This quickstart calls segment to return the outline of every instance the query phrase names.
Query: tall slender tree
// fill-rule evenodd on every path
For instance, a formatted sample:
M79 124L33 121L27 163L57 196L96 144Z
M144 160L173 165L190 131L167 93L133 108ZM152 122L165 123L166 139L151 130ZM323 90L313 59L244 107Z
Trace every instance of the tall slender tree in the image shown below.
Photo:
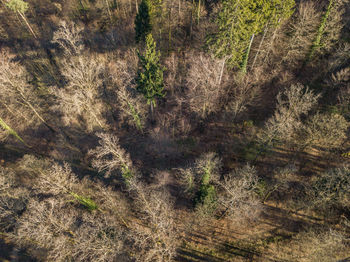
M329 15L333 6L334 2L333 0L330 0L328 5L326 11L322 17L322 18L321 22L318 28L317 34L314 40L310 50L309 52L305 63L309 62L313 56L315 52L320 46L321 41L327 22Z
M35 37L33 38L37 38L37 37L33 29L30 25L25 15L25 13L28 9L29 6L28 3L22 0L8 0L5 4L8 8L20 15L21 18L23 19L32 35Z
M268 23L277 23L281 14L283 14L293 6L294 0L288 0L286 4L280 0L224 0L221 10L216 21L218 27L218 31L212 35L208 36L207 40L207 44L218 58L225 58L227 65L231 68L240 67L243 72L246 72L246 69L251 45L254 40L254 37L264 29Z
M271 28L275 30L274 31L271 37L270 42L270 49L276 35L276 31L281 24L281 23L287 19L293 14L295 5L295 0L273 0L267 3L271 4L270 5L269 10L270 10L270 14L268 15L268 19L264 29L264 32L259 44L258 48L256 52L252 63L251 68L254 68L254 66L256 62L264 42L266 39L267 33ZM269 50L265 50L266 52L266 56L264 57L267 57L270 50L268 49Z
M140 67L137 74L137 90L144 95L147 100L147 102L150 106L151 113L153 116L153 107L156 106L156 98L165 96L164 88L163 75L164 67L159 63L160 52L156 50L156 44L153 38L152 34L148 34L146 38L146 49L143 55L139 53L139 63Z

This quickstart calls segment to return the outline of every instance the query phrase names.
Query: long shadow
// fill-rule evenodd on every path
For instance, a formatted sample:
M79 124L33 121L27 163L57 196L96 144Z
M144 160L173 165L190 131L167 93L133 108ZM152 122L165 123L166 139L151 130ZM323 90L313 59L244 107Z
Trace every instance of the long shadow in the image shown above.
M178 256L176 259L176 261L185 261L192 262L196 261L217 262L225 261L224 259L218 258L214 256L207 254L204 253L193 249L182 248L178 250Z

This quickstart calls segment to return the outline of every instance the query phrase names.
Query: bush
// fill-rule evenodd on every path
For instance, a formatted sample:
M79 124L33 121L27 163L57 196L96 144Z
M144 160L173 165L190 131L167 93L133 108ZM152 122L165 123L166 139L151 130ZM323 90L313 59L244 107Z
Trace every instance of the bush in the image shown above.
M318 113L311 117L307 123L303 127L301 132L301 136L305 138L305 144L308 145L317 146L321 147L325 149L331 149L339 147L344 141L347 137L346 133L349 126L349 124L344 117L338 114L320 114Z
M218 202L223 210L223 214L229 218L234 221L255 220L259 215L261 211L261 205L257 192L259 189L259 183L255 168L249 165L243 167L235 170L229 174L224 176L223 180L217 182L222 190L218 196Z
M347 165L337 168L331 169L323 173L319 176L313 181L311 194L313 201L314 206L318 209L322 209L326 210L332 207L344 208L349 209L350 207L350 167Z

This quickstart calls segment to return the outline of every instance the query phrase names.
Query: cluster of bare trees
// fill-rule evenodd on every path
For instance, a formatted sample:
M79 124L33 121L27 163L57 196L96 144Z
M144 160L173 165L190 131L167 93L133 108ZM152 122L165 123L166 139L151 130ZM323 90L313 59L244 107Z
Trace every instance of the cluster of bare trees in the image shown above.
M142 0L143 14L138 1L63 1L66 6L46 2L45 7L21 0L0 1L0 14L7 14L7 9L21 16L32 35L18 36L4 41L3 32L10 38L11 30L6 30L14 17L0 17L0 42L10 47L0 49L0 235L28 252L33 258L44 261L174 261L188 239L183 237L200 224L206 230L204 221L238 227L258 224L262 213L267 221L273 205L279 205L297 217L300 210L305 220L322 220L324 225L305 230L300 226L288 239L265 244L275 253L276 258L294 261L328 261L345 258L349 249L349 240L339 221L349 221L350 195L350 168L344 162L350 157L348 135L350 114L349 19L348 0L296 1L247 1L243 4L233 0L211 1L188 1ZM148 46L134 40L134 15L147 15L149 19L139 19L140 25L147 20L149 24ZM49 18L42 13L51 4L55 7ZM157 96L157 106L149 115L147 101L154 105ZM212 44L208 51L202 47L208 39ZM24 147L12 142L10 136L23 143ZM43 75L57 78L45 83ZM213 23L211 18L218 18L219 24ZM254 154L252 158L248 155L250 148Z
M267 120L261 133L258 134L257 139L263 148L271 146L275 143L286 142L298 145L302 148L310 146L318 146L327 149L332 149L342 144L346 138L346 134L348 127L348 122L344 117L336 113L326 113L316 112L308 116L306 121L304 120L308 113L316 104L320 96L315 94L307 88L300 84L296 84L278 94L276 108L273 116ZM336 130L332 127L337 126Z
M140 180L140 173L133 165L129 155L119 145L117 137L109 134L99 134L100 140L100 146L90 151L90 154L94 157L93 166L101 171L107 170L107 174L113 174L118 175L118 171L123 180L131 197L136 205L135 207L142 214L138 217L141 223L136 223L132 230L136 236L133 239L133 244L137 250L135 254L138 260L151 261L170 261L175 255L178 243L177 242L178 237L174 222L174 212L171 201L169 196L164 188L152 188Z
M107 123L104 114L106 111L106 106L102 99L102 94L101 92L103 81L102 77L105 70L105 64L95 56L85 51L83 46L82 33L83 29L73 24L69 24L62 22L59 29L55 33L53 39L53 43L58 43L63 50L64 55L61 66L62 70L61 72L68 84L63 88L53 88L53 93L56 95L58 103L55 105L55 109L62 113L65 125L75 126L79 126L83 125L87 130L91 131L97 128L102 129L106 128ZM81 119L82 123L78 121Z
M5 229L9 226L8 219L15 219L15 230L7 236L20 246L29 249L32 255L38 258L47 260L64 261L71 259L78 261L115 261L120 255L129 260L135 259L139 261L169 261L175 256L177 245L177 236L172 205L164 189L150 188L137 179L130 179L129 188L130 196L134 202L135 215L132 219L131 210L127 210L127 199L122 195L96 181L92 181L87 178L80 180L72 171L68 164L62 165L48 159L40 159L27 155L18 164L19 168L15 171L2 169L0 194L1 198L1 226ZM13 180L16 172L22 176L34 177L30 191L20 187L16 189ZM9 205L15 200L8 196L16 192L16 198L24 198L25 210L21 216L16 216L15 209ZM17 212L24 211L24 207Z

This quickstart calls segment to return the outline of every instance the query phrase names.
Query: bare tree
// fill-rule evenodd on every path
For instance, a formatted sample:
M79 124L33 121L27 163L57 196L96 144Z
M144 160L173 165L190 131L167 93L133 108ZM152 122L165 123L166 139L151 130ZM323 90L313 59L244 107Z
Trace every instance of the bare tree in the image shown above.
M340 69L341 68L346 68L347 66L347 62L350 58L350 44L345 42L346 43L343 43L339 44L338 48L336 48L334 52L327 62L328 62L329 68L330 71L334 72Z
M204 118L213 112L216 112L220 107L220 99L224 93L224 87L222 86L223 78L223 68L222 61L218 60L206 55L202 54L191 53L189 58L191 61L188 73L186 80L188 89L187 94L187 99L190 110L200 116L198 117Z
M110 92L116 92L116 97L117 101L111 101L111 105L116 107L121 121L135 127L142 132L145 125L145 121L147 117L147 106L143 103L142 98L136 91L136 86L134 82L135 77L138 65L138 60L136 51L133 49L124 54L118 53L116 58L111 62L107 66L109 70L109 75L112 81L113 86L113 90Z
M89 153L93 158L92 166L96 168L101 172L106 171L106 175L111 175L114 171L119 171L124 179L127 180L132 177L134 173L130 156L124 149L120 147L118 137L110 134L104 133L100 133L96 135L101 139L99 141L100 145L94 149L90 150Z
M52 43L55 43L59 45L67 56L74 56L78 55L82 53L84 49L83 40L82 38L83 28L74 24L73 22L69 23L65 21L60 21L59 26L59 27L54 33L53 40L52 38Z
M347 137L347 131L349 127L349 123L347 121L342 115L336 114L322 114L318 113L314 115L306 122L301 131L301 136L303 140L305 146L318 146L323 148L327 150L340 147Z
M216 181L220 179L219 171L222 167L222 163L220 159L215 152L211 152L203 154L198 158L197 158L193 164L186 168L177 169L179 172L180 183L185 187L185 191L191 191L193 193L199 189L201 181L203 180L203 176L205 176L206 183L211 183Z
M68 164L66 163L62 166L55 163L50 163L50 168L46 170L42 170L34 167L32 172L37 172L38 181L33 185L33 189L38 190L40 193L56 195L67 195L74 192L76 185L78 181ZM39 160L33 160L37 162L41 160Z
M346 67L342 69L341 69L333 74L327 82L328 85L334 88L334 92L337 92L337 105L341 112L346 116L348 110L348 106L350 102L350 67ZM350 50L350 44L349 46L349 52Z
M222 160L218 156L217 154L213 152L209 152L209 153L202 154L195 162L195 171L200 174L208 174L209 176L208 178L210 182L214 181L219 178L218 177L219 172L222 167Z
M0 229L6 231L10 228L16 223L20 213L25 209L25 203L29 196L29 192L26 188L18 186L15 181L15 173L11 170L6 168L0 167Z
M74 124L79 126L83 125L90 131L97 129L103 129L108 128L104 114L107 110L106 105L103 101L99 90L102 85L101 75L104 70L104 63L96 57L91 55L82 55L63 60L62 65L62 73L68 82L67 86L64 88L53 88L52 91L57 96L58 104L54 106L54 109L62 112L65 125L70 125ZM82 118L82 123L80 123L79 118Z
M311 201L313 207L322 211L329 210L334 207L341 208L350 209L350 169L349 165L343 165L343 166L325 171L319 176L314 179L310 193Z
M310 109L315 105L320 95L316 95L311 91L300 84L296 84L278 94L277 99L277 105L273 116L267 120L262 131L258 136L258 141L264 147L272 145L275 141L291 141L295 134L295 131L300 129L302 125L301 118L302 114L307 114Z
M211 217L214 215L217 208L217 199L216 184L220 178L220 174L219 172L222 166L221 159L213 152L208 152L210 153L203 154L196 160L194 164L187 168L183 169L178 169L180 176L180 182L183 186L187 195L194 201L195 207L196 216L199 220L200 223L202 219L206 219Z
M79 126L83 123L89 131L96 129L103 129L107 127L106 119L103 114L107 111L105 103L102 100L102 94L99 92L103 82L102 78L102 74L105 70L105 63L96 55L92 55L84 52L84 48L82 36L83 29L73 23L69 24L63 20L54 35L52 42L58 44L64 50L64 57L61 62L61 73L68 82L65 88L52 88L52 92L58 97L58 104L54 106L54 109L62 113L64 122L67 125L75 124ZM83 120L81 124L79 119Z
M130 184L130 189L134 196L139 211L141 211L141 216L139 217L143 223L142 225L135 225L133 236L133 247L136 252L134 257L139 261L172 261L175 256L179 238L174 220L173 204L167 193L162 190L150 189L138 180L134 179Z
M237 79L231 89L233 96L232 100L228 102L228 103L225 107L225 109L229 119L235 120L239 115L246 111L248 107L254 104L260 95L260 87L251 81L246 77L242 79Z
M122 119L122 121L126 122L131 125L136 127L140 131L142 132L144 128L147 112L148 112L145 106L140 97L133 93L124 86L122 86L117 90L117 95L120 102L118 105L121 113L120 115Z
M253 221L257 219L262 209L261 202L258 198L256 192L258 185L258 180L255 168L249 165L243 167L235 170L229 174L224 176L223 180L216 181L222 190L222 194L219 194L218 201L223 209L223 215L227 216L231 219L236 222L243 222L249 220Z

